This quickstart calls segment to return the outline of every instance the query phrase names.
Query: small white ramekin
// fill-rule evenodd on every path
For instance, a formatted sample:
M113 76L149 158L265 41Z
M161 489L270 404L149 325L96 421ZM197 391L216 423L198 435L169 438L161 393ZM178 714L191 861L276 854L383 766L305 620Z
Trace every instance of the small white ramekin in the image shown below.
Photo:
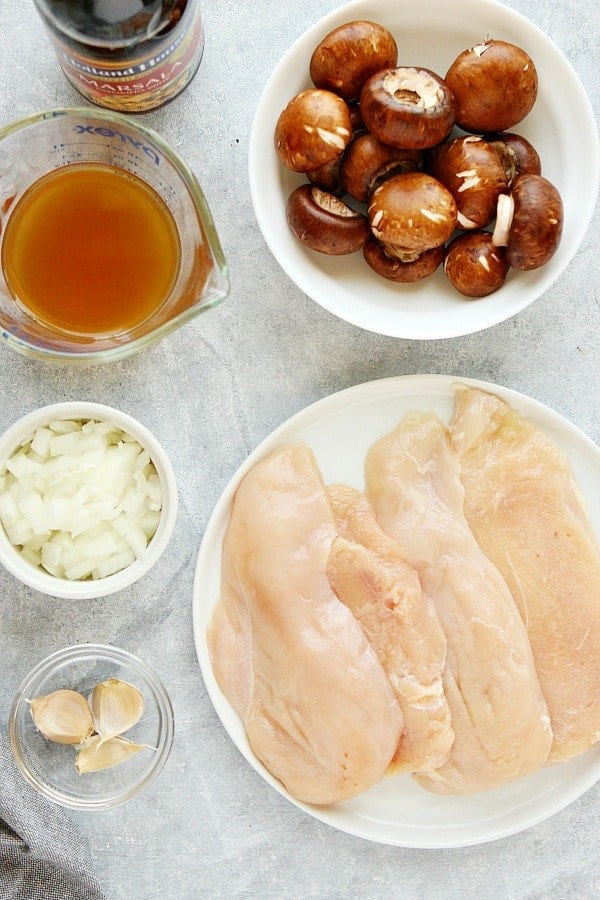
M54 576L29 562L9 540L4 529L0 523L0 564L24 584L44 594L62 598L81 600L103 597L128 587L147 573L163 553L173 533L177 512L178 498L176 481L171 464L161 445L148 429L130 415L109 406L85 401L75 401L54 404L43 407L26 415L11 426L0 437L0 474L9 457L24 443L30 439L35 430L51 421L64 419L108 421L138 441L149 453L161 483L162 509L159 524L143 555L125 568L104 578L93 580L68 580Z

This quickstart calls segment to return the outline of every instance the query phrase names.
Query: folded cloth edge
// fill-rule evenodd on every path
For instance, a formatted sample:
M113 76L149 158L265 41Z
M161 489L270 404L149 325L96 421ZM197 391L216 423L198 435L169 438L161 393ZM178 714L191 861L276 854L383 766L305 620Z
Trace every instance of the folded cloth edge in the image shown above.
M64 900L102 900L105 896L93 870L88 851L66 811L39 794L25 780L17 768L9 748L5 721L0 728L0 900L50 900L55 897Z

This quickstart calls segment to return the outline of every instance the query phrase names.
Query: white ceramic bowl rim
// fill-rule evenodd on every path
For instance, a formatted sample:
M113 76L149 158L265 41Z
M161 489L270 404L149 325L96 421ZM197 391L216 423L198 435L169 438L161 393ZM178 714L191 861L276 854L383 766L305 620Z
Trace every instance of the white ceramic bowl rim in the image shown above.
M372 332L413 340L429 340L454 337L483 330L516 315L546 291L560 277L576 253L590 223L594 211L600 176L600 147L594 113L580 79L565 55L538 26L497 0L461 0L453 5L444 0L426 0L416 5L405 0L353 0L320 19L295 41L278 63L262 92L252 126L249 150L249 182L256 218L269 248L286 274L305 294L337 317ZM296 92L311 85L307 67L311 53L323 36L338 24L355 19L372 19L391 28L399 42L399 64L423 65L443 72L458 52L490 36L518 43L532 55L540 76L540 89L536 105L528 117L512 129L529 138L541 154L543 172L559 189L566 205L563 237L557 252L546 266L531 272L511 272L500 291L476 301L466 301L448 285L441 270L416 285L394 285L371 273L359 253L346 257L327 257L306 249L290 234L285 215L285 198L306 179L284 169L278 160L273 141L274 126L281 110ZM425 42L425 29L434 36L431 44ZM443 47L443 58L439 59L437 48Z
M0 437L0 467L10 455L37 427L51 420L71 419L82 420L100 419L111 422L134 438L149 452L161 483L162 495L162 514L156 531L149 543L145 554L125 568L102 579L74 581L57 578L28 563L17 548L11 544L3 528L0 525L0 562L11 574L31 588L55 597L86 600L104 597L127 587L144 575L155 563L165 550L174 530L178 505L176 480L169 458L159 442L147 428L127 413L106 405L87 401L70 401L49 405L30 412L10 426Z

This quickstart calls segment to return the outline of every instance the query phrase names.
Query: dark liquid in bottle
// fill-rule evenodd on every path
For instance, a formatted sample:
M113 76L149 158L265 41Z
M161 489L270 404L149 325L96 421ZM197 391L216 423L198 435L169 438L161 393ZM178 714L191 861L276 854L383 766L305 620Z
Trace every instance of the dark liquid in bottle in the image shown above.
M179 21L186 5L186 0L49 0L44 5L65 38L71 36L73 47L83 42L92 45L98 51L101 47L110 53L119 49L157 36L161 37Z

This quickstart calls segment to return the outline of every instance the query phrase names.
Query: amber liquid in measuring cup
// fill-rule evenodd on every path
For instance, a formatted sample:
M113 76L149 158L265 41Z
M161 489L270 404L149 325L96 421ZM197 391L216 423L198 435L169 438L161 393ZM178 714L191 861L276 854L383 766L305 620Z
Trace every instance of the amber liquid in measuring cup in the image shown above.
M64 166L47 174L30 186L19 200L7 221L2 247L2 267L7 284L15 300L37 320L69 334L92 336L123 333L149 319L165 302L177 278L180 258L179 236L171 212L156 192L138 177L122 169L101 163L83 163Z

